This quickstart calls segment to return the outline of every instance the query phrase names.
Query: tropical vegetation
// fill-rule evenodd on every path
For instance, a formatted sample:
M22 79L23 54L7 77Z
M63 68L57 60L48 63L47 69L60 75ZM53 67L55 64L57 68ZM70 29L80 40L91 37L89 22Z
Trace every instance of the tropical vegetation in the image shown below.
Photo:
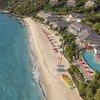
M86 83L84 78L82 74L78 68L78 66L73 66L75 65L71 66L68 70L68 71L72 77L73 80L79 91L80 95L83 99L84 100L100 100L100 72L96 72L95 76L94 76L93 80L89 81L91 82Z
M74 40L75 40L75 38L73 34L68 32L68 31L62 29L62 30L59 31L59 34L62 36L63 40L62 46L65 57L67 57L67 59L71 62L75 61L74 60L74 58L76 58L77 51L77 47Z

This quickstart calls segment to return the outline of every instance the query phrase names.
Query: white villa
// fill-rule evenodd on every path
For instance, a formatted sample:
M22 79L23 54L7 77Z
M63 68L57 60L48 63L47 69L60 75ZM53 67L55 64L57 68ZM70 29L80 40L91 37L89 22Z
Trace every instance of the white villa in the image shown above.
M68 0L67 3L67 5L68 7L75 6L76 0Z
M85 8L89 8L94 6L95 2L94 0L88 0L85 4Z
M58 0L50 0L49 3L50 5L54 5L58 3Z

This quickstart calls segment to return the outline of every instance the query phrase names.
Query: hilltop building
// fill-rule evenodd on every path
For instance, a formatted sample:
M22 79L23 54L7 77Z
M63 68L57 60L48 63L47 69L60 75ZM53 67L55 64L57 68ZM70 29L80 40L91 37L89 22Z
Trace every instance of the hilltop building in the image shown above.
M89 8L94 6L95 4L95 0L88 0L85 4L85 8Z
M37 14L38 17L43 18L45 23L47 22L58 21L59 20L59 16L54 12L41 11Z
M77 0L68 0L67 3L68 8L69 7L73 6L74 8L76 1Z
M54 5L58 3L58 0L50 0L49 3L50 5Z

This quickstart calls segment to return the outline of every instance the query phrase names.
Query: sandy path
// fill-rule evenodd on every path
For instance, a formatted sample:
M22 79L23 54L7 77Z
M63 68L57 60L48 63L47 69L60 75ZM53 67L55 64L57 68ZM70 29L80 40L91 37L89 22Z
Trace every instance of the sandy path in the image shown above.
M40 66L39 68L40 74L40 79L44 87L44 88L46 91L48 100L81 100L79 96L76 88L74 89L69 89L69 88L63 81L61 77L61 74L56 71L57 61L57 60L60 55L59 53L55 53L52 49L52 47L45 35L41 29L39 25L30 18L25 18L24 20L29 30L29 40L31 49L35 50L34 49L33 47L32 49L32 44L34 44L38 58L38 62ZM63 57L63 63L66 67L67 69L69 66L68 61Z

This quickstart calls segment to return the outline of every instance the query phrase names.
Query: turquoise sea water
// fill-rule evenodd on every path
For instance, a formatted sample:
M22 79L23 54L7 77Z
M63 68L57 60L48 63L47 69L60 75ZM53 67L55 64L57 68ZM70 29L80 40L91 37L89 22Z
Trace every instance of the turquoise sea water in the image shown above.
M82 55L84 59L87 63L93 70L100 71L100 64L95 61L94 54L93 52L88 52L84 51L82 54Z
M32 66L33 67L30 61L30 59L28 51L27 33L25 28L21 25L15 17L10 17L5 14L1 14L0 12L0 100L42 100L42 94L40 91L39 87L36 82L34 78L33 80L32 70Z

